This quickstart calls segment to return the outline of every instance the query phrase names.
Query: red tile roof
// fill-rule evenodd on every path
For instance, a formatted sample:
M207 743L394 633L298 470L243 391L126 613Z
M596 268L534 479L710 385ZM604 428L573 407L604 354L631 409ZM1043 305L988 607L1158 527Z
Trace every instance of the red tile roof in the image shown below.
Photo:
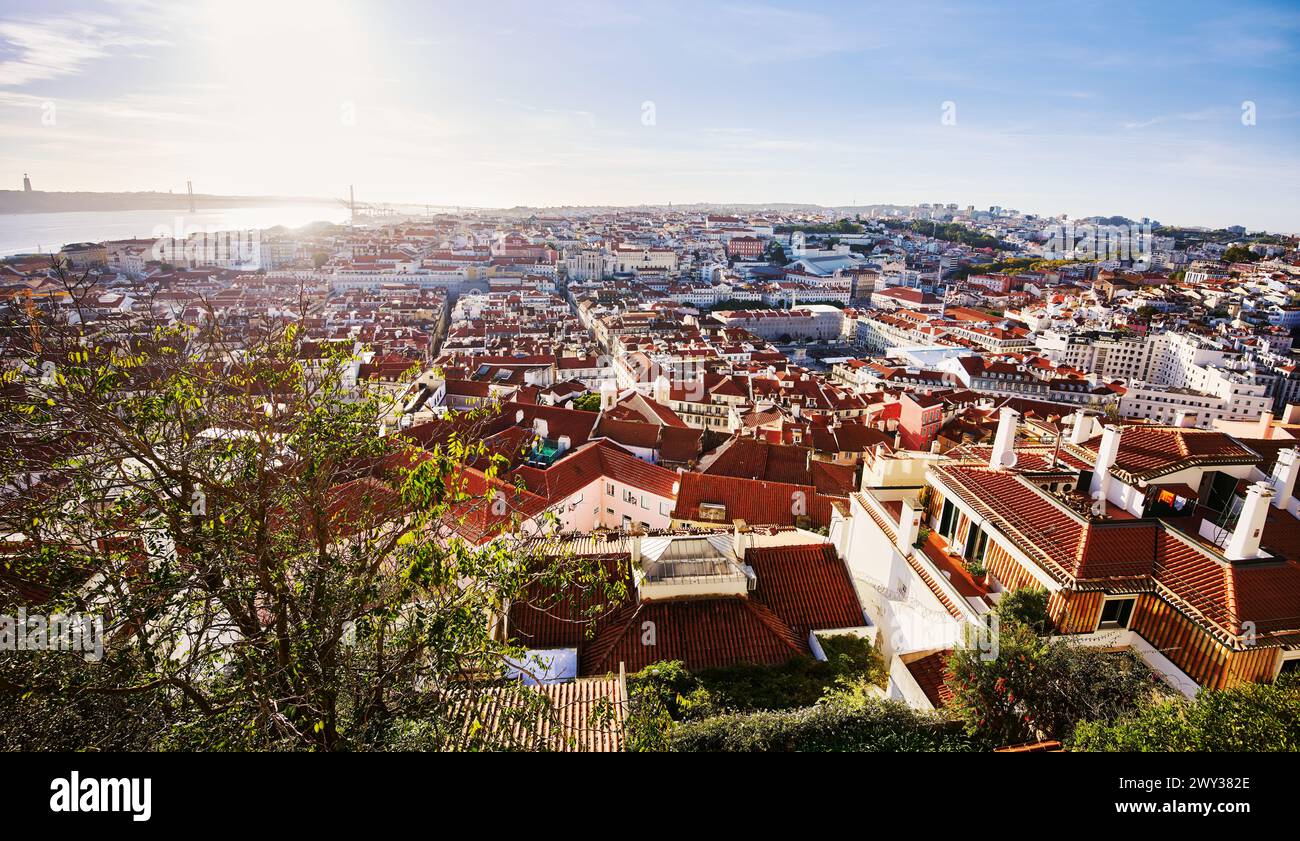
M1261 460L1260 455L1225 433L1191 428L1136 425L1124 425L1119 448L1113 470L1121 475L1125 474L1133 479L1150 478L1169 472L1200 464L1258 464ZM1082 444L1080 453L1093 464L1100 445L1101 435Z
M609 613L630 604L634 598L635 588L628 554L624 552L564 561L585 566L572 568L575 575L594 566L603 570L604 578L581 587L560 587L543 580L533 582L525 593L512 601L508 614L508 635L517 644L534 649L561 648L575 648L589 640L600 622ZM626 589L625 598L615 601L606 598L610 593L610 585L620 581Z
M1059 579L1069 576L1076 567L1084 530L1083 520L1047 498L1045 494L1016 473L969 465L952 465L932 468L932 472L961 499L991 520L999 530L1013 539L1049 572Z
M820 493L844 497L855 490L855 470L853 466L813 460L811 448L771 443L765 440L746 437L736 437L725 443L715 453L715 458L704 473L802 485L813 485Z
M725 505L725 523L740 519L751 525L798 525L800 518L795 512L798 506L802 506L810 523L817 526L829 526L832 513L831 501L811 486L762 481L686 472L680 474L681 482L673 515L674 520L701 521L700 507L704 502Z
M1258 634L1300 630L1300 565L1294 561L1228 562L1213 556L1190 536L1162 529L1157 543L1155 579L1208 621L1234 635L1242 634L1247 629L1242 623L1251 622Z
M742 597L674 600L646 602L627 606L609 619L593 642L580 651L580 674L597 675L617 671L621 661L629 671L637 671L653 663L668 660L682 660L688 669L696 670L729 666L741 662L775 665L810 652L806 640L799 637L768 608L756 600Z
M946 665L953 651L949 649L933 653L905 664L907 668L927 698L936 710L945 706L954 698L953 693L947 682L950 675Z
M557 503L603 477L608 477L661 497L674 498L678 476L676 472L641 460L617 445L603 439L598 439L574 450L545 469L524 465L519 466L509 473L507 478L519 477L529 490L553 503Z
M766 604L801 637L806 637L811 630L856 627L866 624L862 608L848 570L831 543L796 546L780 546L749 549L746 553L745 562L754 568L758 586L752 595Z

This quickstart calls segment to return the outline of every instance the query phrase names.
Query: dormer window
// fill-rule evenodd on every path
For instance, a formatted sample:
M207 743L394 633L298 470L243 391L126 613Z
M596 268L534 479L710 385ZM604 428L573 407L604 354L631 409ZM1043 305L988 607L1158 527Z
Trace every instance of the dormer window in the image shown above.
M1099 625L1099 629L1112 629L1127 628L1136 599L1132 597L1108 599L1103 603Z

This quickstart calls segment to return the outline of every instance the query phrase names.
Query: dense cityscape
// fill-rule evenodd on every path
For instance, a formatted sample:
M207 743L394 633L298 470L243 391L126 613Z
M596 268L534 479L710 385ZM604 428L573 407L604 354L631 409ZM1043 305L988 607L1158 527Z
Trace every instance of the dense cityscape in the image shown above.
M339 400L383 399L373 437L402 443L408 460L448 451L472 433L479 450L462 452L456 470L472 496L508 503L467 514L456 505L431 526L445 544L529 546L551 558L599 558L625 588L589 617L538 582L509 598L490 633L512 649L506 671L570 708L550 747L628 749L628 691L657 663L674 662L688 674L826 661L846 639L867 643L871 692L928 715L987 714L979 689L954 682L952 657L1017 595L1038 594L1039 626L1076 645L1136 655L1119 669L1144 669L1172 697L1277 678L1300 667L1300 457L1300 370L1292 340L1300 321L1300 253L1294 236L1164 227L1152 220L1043 218L1009 209L928 205L861 212L646 208L550 213L482 211L393 218L361 215L350 224L65 245L57 254L6 258L0 287L13 313L79 326L82 336L220 335L220 356L192 360L233 378L276 328L293 327L287 360L297 372L332 370ZM9 504L24 512L7 544L13 557L61 536L27 508L97 437L86 428L13 455ZM320 500L343 542L354 524L340 499L401 509L402 478L383 460L322 489ZM58 356L10 323L11 397ZM1055 750L1073 727L1027 721L995 738ZM39 570L22 577L14 565L5 586L30 597L56 592ZM612 698L616 717L601 729L575 725ZM183 547L163 528L156 552L173 559ZM37 378L39 394L66 389ZM250 395L274 415L270 395Z
M185 827L266 790L274 829L427 805L504 820L506 805L665 803L671 783L654 762L771 762L784 774L763 785L756 764L722 769L746 814L808 754L850 753L856 774L813 772L804 797L898 814L964 798L1035 826L1125 813L1286 817L1290 771L1268 763L1300 750L1300 228L1293 197L1300 188L1300 13L1285 1L1100 4L748 2L422 4L283 0L13 0L0 15L0 751L20 755L5 800L38 821ZM629 762L619 775L527 774L525 762ZM1022 754L1052 754L1070 776L1046 774Z

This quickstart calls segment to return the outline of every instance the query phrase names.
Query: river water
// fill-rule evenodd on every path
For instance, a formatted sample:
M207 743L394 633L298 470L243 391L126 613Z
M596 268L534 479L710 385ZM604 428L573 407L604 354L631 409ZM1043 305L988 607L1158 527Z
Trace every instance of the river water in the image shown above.
M88 242L134 238L153 238L195 228L206 231L264 229L280 225L292 228L318 221L343 222L348 218L348 208L319 204L220 208L191 213L173 210L142 210L0 214L0 256L24 253L53 253L67 243Z

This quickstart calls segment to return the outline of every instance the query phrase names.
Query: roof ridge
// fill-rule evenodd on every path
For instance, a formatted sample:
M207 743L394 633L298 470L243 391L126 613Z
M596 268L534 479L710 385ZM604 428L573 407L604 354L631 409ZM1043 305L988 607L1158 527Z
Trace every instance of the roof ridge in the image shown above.
M776 634L797 653L805 653L804 646L791 627L784 622L770 607L755 599L742 596L737 598L767 627Z
M610 624L600 631L592 642L591 663L598 666L604 664L610 653L620 638L624 636L628 628L647 602L637 601L621 608L619 612L627 612L627 617L620 622L618 618L618 612L612 615ZM583 672L594 673L594 669L582 669Z

